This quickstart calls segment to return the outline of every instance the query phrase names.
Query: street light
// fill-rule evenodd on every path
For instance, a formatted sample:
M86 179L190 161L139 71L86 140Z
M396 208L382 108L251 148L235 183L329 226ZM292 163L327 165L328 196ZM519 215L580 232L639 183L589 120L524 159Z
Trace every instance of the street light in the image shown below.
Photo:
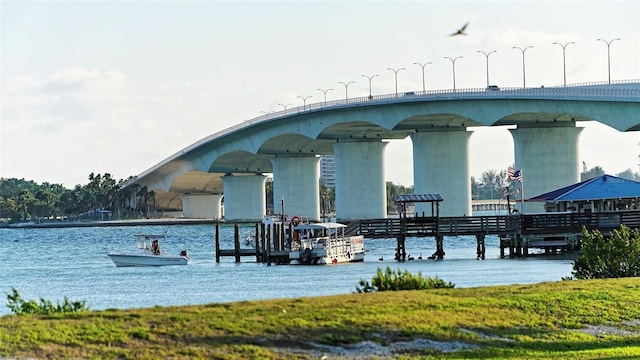
M523 49L519 47L512 47L513 49L517 49L521 51L522 53L522 60L523 78L523 88L526 88L525 69L525 54L526 50L533 47L534 46L528 46Z
M575 44L575 42L570 42L563 44L557 42L553 42L552 44L556 44L562 47L563 55L563 73L564 85L566 88L566 65L565 50L567 46L571 44Z
M266 117L266 119L269 119L269 115L275 111L268 111L270 112L262 111L260 112L263 113Z
M602 41L606 43L607 47L608 68L608 83L611 84L610 65L610 46L613 41L620 40L622 40L618 38L616 38L609 41L607 41L603 39L597 39L598 41Z
M413 64L420 66L422 70L422 76L423 92L427 91L426 90L425 85L425 66L429 64L433 64L431 62L427 62L423 64L415 62Z
M303 111L306 111L306 101L307 99L312 97L313 96L308 96L304 97L300 96L296 96L299 98L303 100Z
M277 104L283 107L284 108L284 112L285 116L286 114L287 107L293 105L292 103L289 103L285 105L283 104Z
M483 51L477 51L477 52L482 54L485 55L486 59L486 83L488 88L489 86L489 56L493 53L498 52L494 50L493 50L489 52L488 53Z
M394 72L395 76L395 92L396 98L398 93L397 88L397 76L398 72L405 69L406 68L402 67L397 69L390 68L386 68L389 70Z
M351 83L355 83L354 81L350 81L346 83L343 82L339 82L337 83L341 84L345 86L345 100L349 99L348 98L348 85L353 84Z
M367 78L369 82L369 100L373 99L372 98L371 84L371 80L375 77L380 76L377 74L369 76L365 75L360 75L363 77Z
M326 96L327 92L333 90L332 88L326 89L322 89L318 88L317 90L323 92L324 94L324 106L326 106Z
M453 74L453 87L454 93L456 89L455 76L455 61L461 58L464 58L461 56L460 56L453 58L453 59L449 57L445 57L443 58L448 59L452 62Z

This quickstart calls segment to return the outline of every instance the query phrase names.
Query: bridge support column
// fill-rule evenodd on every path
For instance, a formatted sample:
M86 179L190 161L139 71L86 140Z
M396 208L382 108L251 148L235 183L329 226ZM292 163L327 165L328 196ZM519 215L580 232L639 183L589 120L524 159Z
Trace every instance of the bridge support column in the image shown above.
M413 147L414 193L438 193L445 199L440 206L440 216L447 216L472 215L471 200L471 183L469 165L469 139L472 132L463 130L418 132L411 135ZM416 203L416 213L430 214L429 204L421 203Z
M235 176L231 175L226 175L222 177L224 189L224 195L225 221L249 221L260 222L264 216L266 211L266 197L265 188L266 176L260 175Z
M341 142L334 143L336 186L336 218L340 221L355 219L386 218L386 186L384 172L384 150L387 143L380 141Z
M313 156L289 156L285 157L276 157L271 159L273 167L274 185L273 193L274 195L274 210L276 213L280 212L279 204L283 198L285 201L285 211L288 216L297 216L306 217L311 221L320 221L319 186L319 157Z
M515 169L521 169L524 183L525 198L536 196L553 190L579 182L580 178L579 157L579 135L584 128L572 126L539 127L533 128L519 126L515 129L510 130L514 140L515 160ZM526 203L524 209L527 213L536 212L544 212L544 203ZM522 201L517 201L517 208L522 212Z
M218 219L222 219L221 203L222 195L210 194L185 194L181 197L183 209L183 217L188 218Z

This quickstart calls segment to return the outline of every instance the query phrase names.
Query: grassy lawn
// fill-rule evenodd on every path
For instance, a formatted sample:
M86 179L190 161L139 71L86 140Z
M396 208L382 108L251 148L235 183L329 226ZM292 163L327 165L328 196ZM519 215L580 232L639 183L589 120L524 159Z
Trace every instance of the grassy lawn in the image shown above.
M329 359L354 357L367 358L538 359L621 359L640 358L640 278L569 281L542 284L417 291L386 292L178 307L159 307L131 310L90 311L47 316L15 315L0 317L0 357L126 359L158 359L162 358L211 359L317 359L325 355Z

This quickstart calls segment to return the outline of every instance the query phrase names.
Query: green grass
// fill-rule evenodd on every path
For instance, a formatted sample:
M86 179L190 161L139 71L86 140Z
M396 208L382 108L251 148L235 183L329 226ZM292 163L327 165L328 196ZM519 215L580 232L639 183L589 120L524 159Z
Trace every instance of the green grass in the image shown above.
M179 307L159 307L131 310L112 310L42 315L13 315L0 317L0 357L73 358L104 359L156 359L160 358L187 359L295 359L318 358L317 353L307 352L314 343L346 347L366 340L385 345L415 339L449 342L457 341L474 347L444 354L435 348L419 348L396 354L393 358L510 359L623 359L640 357L640 341L638 320L640 316L640 278L621 279L568 281L530 285L387 292ZM626 335L591 335L577 330L588 325L611 325L632 332Z

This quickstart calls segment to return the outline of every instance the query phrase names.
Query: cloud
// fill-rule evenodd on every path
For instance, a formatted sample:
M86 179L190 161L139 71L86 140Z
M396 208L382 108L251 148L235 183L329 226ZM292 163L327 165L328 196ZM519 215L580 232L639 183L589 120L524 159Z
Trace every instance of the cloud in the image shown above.
M67 122L93 122L104 116L106 111L118 107L128 95L129 89L127 78L122 73L115 71L100 71L81 68L70 68L55 72L50 78L45 80L22 76L8 79L7 83L3 87L3 130L5 134L14 135L27 132L34 133L42 132L49 133L54 131Z

